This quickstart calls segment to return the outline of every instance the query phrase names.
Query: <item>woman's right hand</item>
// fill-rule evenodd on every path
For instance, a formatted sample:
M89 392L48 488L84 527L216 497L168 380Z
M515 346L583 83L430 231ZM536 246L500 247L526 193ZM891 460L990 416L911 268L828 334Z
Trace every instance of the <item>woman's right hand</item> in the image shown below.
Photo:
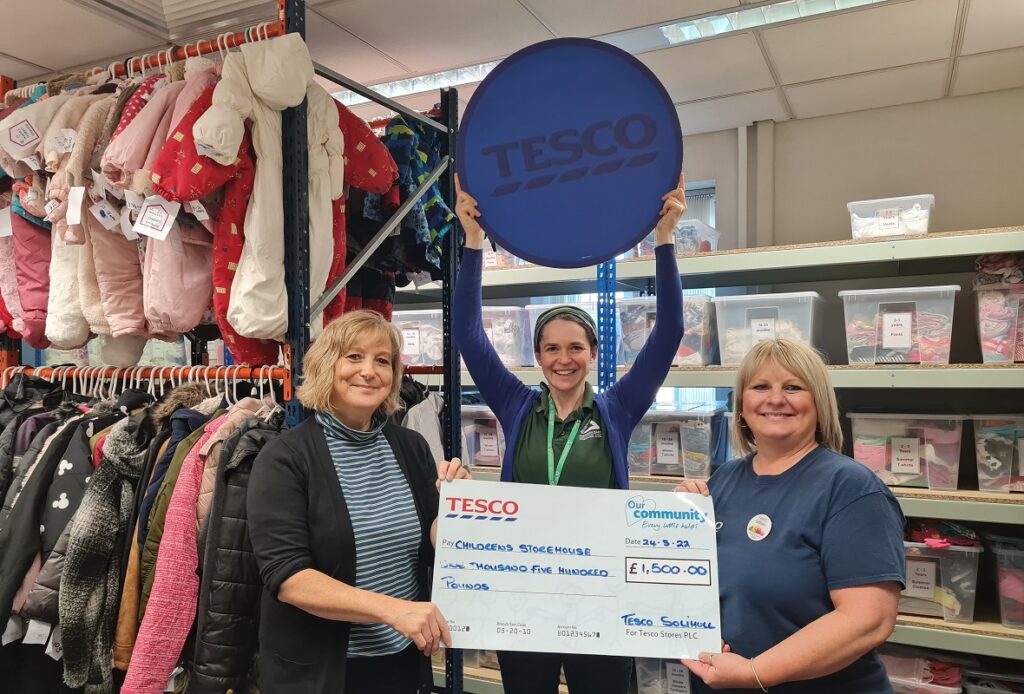
M400 606L388 623L394 629L406 638L410 639L422 653L428 656L434 655L439 649L442 643L447 647L451 647L451 638L446 621L437 606L431 602L400 601Z
M466 234L466 247L482 250L484 241L484 233L477 219L481 216L477 206L477 201L470 195L462 190L459 182L458 175L455 175L455 185L457 197L455 211Z
M701 480L684 479L675 489L676 492L685 493L693 493L700 494L704 496L710 496L710 492L707 483Z

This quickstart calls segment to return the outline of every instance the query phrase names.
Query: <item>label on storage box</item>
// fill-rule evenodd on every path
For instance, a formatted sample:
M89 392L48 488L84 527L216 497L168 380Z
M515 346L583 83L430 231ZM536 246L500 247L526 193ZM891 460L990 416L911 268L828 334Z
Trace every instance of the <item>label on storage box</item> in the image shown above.
M677 429L673 426L658 424L654 428L656 455L658 465L666 465L677 466L679 463L679 434Z
M480 444L480 448L479 452L481 456L496 458L499 457L499 452L498 437L496 428L492 427L480 426L478 429Z
M408 356L418 356L420 353L420 332L418 328L412 329L402 329L402 335L403 341L402 354Z
M920 474L920 439L895 437L890 440L891 452L890 470L894 473Z
M878 229L881 231L898 230L900 223L900 216L903 209L898 208L887 208L878 210L877 217Z
M907 559L906 564L906 572L907 588L901 593L907 597L918 598L931 600L934 596L934 592L936 584L936 576L937 562L932 560L917 560Z
M482 267L487 268L494 268L498 266L498 262L497 253L492 251L487 251L483 253L482 263Z
M755 342L759 342L767 340L772 340L776 338L776 320L773 318L754 318L750 320L750 328Z
M892 312L883 314L882 349L910 349L912 345L913 312Z
M667 685L666 694L691 694L690 678L690 674L688 669L680 663L669 661L665 661Z

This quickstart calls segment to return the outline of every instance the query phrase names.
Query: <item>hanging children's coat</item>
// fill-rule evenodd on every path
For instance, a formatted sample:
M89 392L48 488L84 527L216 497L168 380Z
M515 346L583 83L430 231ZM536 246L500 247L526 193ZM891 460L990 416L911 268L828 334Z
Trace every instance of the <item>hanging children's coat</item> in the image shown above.
M61 94L27 105L11 114L0 123L0 145L14 160L21 160L33 156L38 145L42 142L43 136L51 121L63 104L74 97L68 94Z
M23 310L23 320L24 328L21 332L26 343L36 349L45 349L50 345L45 335L47 306L49 290L49 271L51 248L50 230L37 226L18 215L12 215L13 242L18 286L18 293Z
M15 267L14 241L12 236L0 237L0 294L11 317L10 327L20 335L24 329L23 311L18 290L16 265ZM10 214L13 220L13 210Z
M156 139L162 144L166 138L170 117L177 97L185 86L184 82L175 82L158 89L134 119L108 146L102 158L102 172L112 186L122 189L131 189L138 193L144 192L136 185L136 173L143 169L152 144ZM144 173L144 180L148 180L148 173Z
M235 162L225 165L198 153L194 144L193 125L210 108L215 87L209 87L194 103L171 134L154 164L151 176L154 190L167 200L183 203L203 199L220 189L222 194L220 204L216 209L207 209L213 220L213 264L212 271L214 315L224 340L236 363L253 365L274 364L278 361L278 342L248 338L239 334L227 319L230 292L242 253L246 215L255 178L255 157L248 128L244 134Z
M193 130L198 151L227 166L235 161L244 133L246 120L251 121L253 141L257 156L256 176L252 198L246 216L246 237L235 280L231 288L228 319L238 332L244 336L267 339L282 339L287 331L287 296L284 284L284 226L282 197L281 111L301 103L313 78L313 70L307 47L297 34L289 34L264 42L242 45L241 52L228 55L223 66L222 79L214 91L212 107L196 122ZM340 193L341 181L335 183L332 171L313 170L312 165L324 160L314 155L309 173L311 182L330 175L331 185L316 188L318 199L325 188ZM310 118L327 118L324 102L320 99L310 107ZM332 238L330 229L322 230L322 222L330 222L326 217L310 232L311 238ZM330 248L311 245L310 256L325 253L329 268ZM310 209L321 209L321 205L311 199ZM337 120L332 115L333 127L337 129ZM326 132L332 126L325 122L323 126ZM335 139L340 143L340 131Z

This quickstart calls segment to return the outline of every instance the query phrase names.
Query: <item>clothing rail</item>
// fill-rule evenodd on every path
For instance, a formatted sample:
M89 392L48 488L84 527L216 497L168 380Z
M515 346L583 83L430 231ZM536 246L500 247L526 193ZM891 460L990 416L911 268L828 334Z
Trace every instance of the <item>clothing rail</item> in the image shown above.
M175 384L187 382L197 382L211 384L241 380L276 381L283 383L283 400L289 400L292 396L292 382L289 369L269 366L259 367L223 366L215 367L180 366L170 367L133 367L123 368L101 367L71 367L65 366L43 367L29 367L18 366L6 368L0 373L0 388L5 388L16 373L42 378L49 381L79 380L90 384L102 381L119 381L123 379L126 383L148 381L170 381Z
M387 107L393 111L447 134L451 131L447 126L396 101L370 88L314 62L314 69L316 74L344 87L357 94Z
M223 34L214 39L200 40L193 44L187 43L183 46L173 46L164 50L129 58L111 64L105 68L101 67L94 68L90 73L95 74L105 70L111 73L113 77L122 77L131 72L160 67L192 57L197 57L225 50L261 40L266 40L286 33L285 16L285 0L277 0L277 21L257 25L243 31Z

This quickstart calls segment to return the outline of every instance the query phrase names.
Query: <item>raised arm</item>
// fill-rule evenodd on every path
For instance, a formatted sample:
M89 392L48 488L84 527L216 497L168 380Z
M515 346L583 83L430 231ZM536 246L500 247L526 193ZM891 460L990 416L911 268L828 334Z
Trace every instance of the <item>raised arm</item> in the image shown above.
M466 234L466 244L457 280L452 312L452 328L454 337L476 386L499 420L505 422L513 413L508 410L508 404L526 396L527 387L506 368L487 337L482 324L481 264L484 233L476 219L480 216L475 199L462 190L456 177L457 200L456 212Z
M627 412L635 413L638 420L654 400L668 373L684 333L682 292L674 245L674 228L687 209L684 189L685 178L681 175L678 187L662 197L663 206L659 214L661 218L655 230L656 246L656 322L630 370L613 386L611 396L617 398Z

